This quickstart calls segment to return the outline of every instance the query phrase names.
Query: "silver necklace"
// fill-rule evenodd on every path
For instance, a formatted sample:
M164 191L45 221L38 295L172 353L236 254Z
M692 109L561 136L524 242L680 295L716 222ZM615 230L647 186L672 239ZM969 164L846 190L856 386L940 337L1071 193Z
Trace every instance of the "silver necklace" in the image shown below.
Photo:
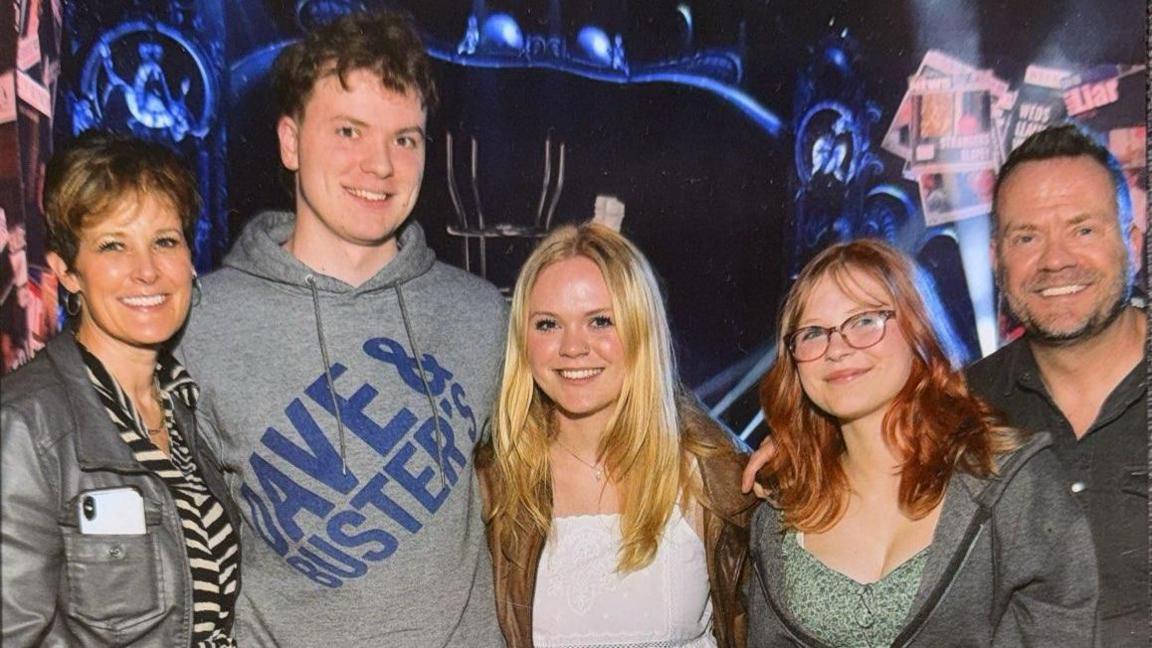
M164 395L159 383L158 379L154 375L152 391L152 397L160 410L162 415L160 427L156 428L152 428L145 426L149 439L155 443L155 438L164 436L168 431L168 424L164 406Z
M593 475L596 481L602 481L604 477L604 470L601 462L597 462L594 464L588 462L580 457L557 438L553 441L579 462L589 468L593 471Z

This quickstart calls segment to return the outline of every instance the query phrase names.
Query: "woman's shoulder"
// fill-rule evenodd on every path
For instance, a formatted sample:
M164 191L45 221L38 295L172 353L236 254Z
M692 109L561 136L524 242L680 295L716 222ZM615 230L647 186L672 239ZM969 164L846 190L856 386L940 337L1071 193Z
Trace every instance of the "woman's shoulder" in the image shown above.
M747 460L748 450L741 440L703 412L694 409L681 413L682 425L681 433L685 441L684 450L694 456L703 472L720 474L741 473Z
M1069 491L1066 471L1053 450L1050 436L1046 433L1036 433L1025 437L1019 447L998 457L996 473L984 478L965 476L973 500L1003 521L1013 523L1020 522L1031 516L1052 517L1076 517L1079 510Z
M65 378L59 367L60 356L66 356L69 344L79 363L79 354L75 350L75 343L61 335L54 339L29 362L0 380L0 402L6 410L21 409L31 405L55 402L64 402Z
M686 442L684 451L692 454L699 466L704 495L717 514L733 522L741 521L745 524L757 502L753 495L741 492L740 484L743 470L747 460L747 447L741 440L703 412L693 407L681 411L682 434Z
M1036 481L1057 481L1063 472L1052 446L1051 436L1046 431L1022 435L1020 444L1010 451L998 456L996 460L996 474L989 480L993 487L998 487L1002 489L1025 484Z
M70 404L73 400L68 391L69 383L44 349L30 362L0 381L0 445L4 455L5 471L10 468L10 462L26 463L31 456L46 457L57 454L72 445L59 443L76 432L76 422Z
M726 456L730 460L736 460L742 464L750 450L746 443L719 423L696 405L681 406L679 414L681 419L681 431L684 437L707 450L723 452L700 452L696 454L714 454Z

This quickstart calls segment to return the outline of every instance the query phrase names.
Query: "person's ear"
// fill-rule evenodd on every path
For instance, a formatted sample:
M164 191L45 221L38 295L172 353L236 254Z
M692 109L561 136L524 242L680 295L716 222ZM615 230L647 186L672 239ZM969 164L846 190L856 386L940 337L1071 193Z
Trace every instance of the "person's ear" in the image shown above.
M72 293L78 293L80 288L79 281L64 259L55 252L47 252L46 256L46 260L49 266L61 285L68 291Z
M284 167L293 172L299 171L299 123L291 116L283 115L277 123L277 131L279 142L279 149L281 161Z
M989 242L989 256L994 278L997 284L999 283L999 267L998 246L995 234L994 233Z
M1129 262L1129 266L1128 270L1133 278L1137 273L1141 265L1144 234L1134 223L1129 228L1128 237L1126 243L1128 251Z

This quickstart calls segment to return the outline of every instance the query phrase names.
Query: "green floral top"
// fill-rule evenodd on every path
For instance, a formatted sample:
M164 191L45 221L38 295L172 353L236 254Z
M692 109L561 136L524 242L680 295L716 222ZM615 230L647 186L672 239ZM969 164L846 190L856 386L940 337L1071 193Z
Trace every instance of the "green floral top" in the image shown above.
M792 614L811 635L836 648L886 648L893 642L903 625L917 591L928 552L926 548L907 560L876 582L864 584L828 567L799 544L795 533L789 532L782 543L785 588L784 599Z

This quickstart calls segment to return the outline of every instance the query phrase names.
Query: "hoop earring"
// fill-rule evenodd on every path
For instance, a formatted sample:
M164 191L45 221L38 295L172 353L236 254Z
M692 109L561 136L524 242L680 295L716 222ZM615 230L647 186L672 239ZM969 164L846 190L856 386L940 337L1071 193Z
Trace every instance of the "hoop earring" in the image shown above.
M66 290L64 304L66 313L71 317L76 317L80 314L82 307L80 296L78 292L67 292Z
M191 304L193 307L197 306L201 303L202 295L201 284L198 276L194 275L192 286L192 295Z

